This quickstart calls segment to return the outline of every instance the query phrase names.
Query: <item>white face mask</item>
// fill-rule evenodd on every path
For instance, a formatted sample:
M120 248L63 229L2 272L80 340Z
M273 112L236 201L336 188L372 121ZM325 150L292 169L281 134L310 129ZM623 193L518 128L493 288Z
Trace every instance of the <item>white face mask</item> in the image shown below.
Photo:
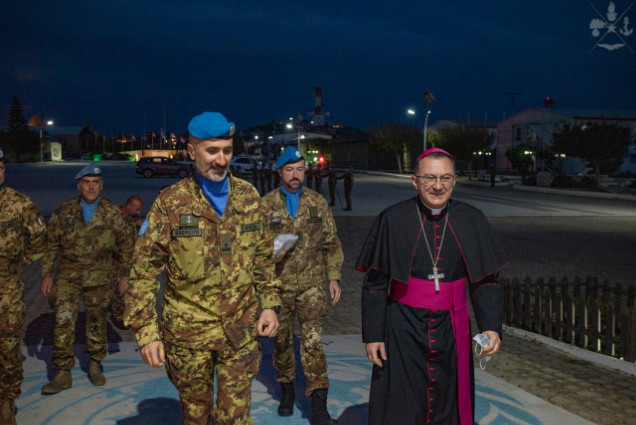
M483 334L476 334L473 339L476 343L474 349L475 354L479 360L479 365L481 370L486 370L486 364L491 358L491 356L482 357L483 348L488 346L490 342L488 337Z

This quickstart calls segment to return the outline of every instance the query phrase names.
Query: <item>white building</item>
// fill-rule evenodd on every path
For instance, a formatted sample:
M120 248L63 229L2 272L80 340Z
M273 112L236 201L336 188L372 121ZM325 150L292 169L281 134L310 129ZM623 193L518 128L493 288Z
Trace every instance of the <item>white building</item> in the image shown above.
M512 167L504 154L507 150L523 144L533 147L535 151L541 151L552 145L553 134L561 130L564 124L582 125L593 123L616 124L630 128L632 139L636 138L636 111L617 111L535 108L531 108L510 117L497 125L497 168L503 169ZM564 171L572 173L582 172L583 164L579 158L564 158ZM633 157L636 153L636 148L632 145L629 153L619 171L627 171L636 172L636 161Z

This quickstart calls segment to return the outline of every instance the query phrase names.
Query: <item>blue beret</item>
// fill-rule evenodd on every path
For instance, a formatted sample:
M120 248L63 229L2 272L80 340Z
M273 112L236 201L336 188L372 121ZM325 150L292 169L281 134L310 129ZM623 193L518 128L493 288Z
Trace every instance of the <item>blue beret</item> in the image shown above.
M276 164L275 168L278 169L285 165L289 163L294 163L304 159L304 157L300 151L296 147L289 145L283 152L280 156Z
M225 138L233 137L235 127L234 123L228 121L225 116L217 112L205 112L192 118L188 126L189 133L194 137L200 139Z
M93 162L89 164L88 164L77 173L74 178L77 180L82 178L86 176L101 176L102 174L101 169L98 165L97 163Z

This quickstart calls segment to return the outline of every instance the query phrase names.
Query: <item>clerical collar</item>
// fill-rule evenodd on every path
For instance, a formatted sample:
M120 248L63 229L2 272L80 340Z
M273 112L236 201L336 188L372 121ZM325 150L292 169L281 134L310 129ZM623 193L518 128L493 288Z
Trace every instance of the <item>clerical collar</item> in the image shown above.
M208 179L202 176L197 172L194 172L195 176L198 183L202 190L203 194L207 201L208 201L219 217L221 217L226 206L229 195L229 180L227 174L222 181L216 182Z
M425 214L430 217L436 217L436 218L440 217L445 214L448 207L448 202L444 207L436 209L432 209L425 204L418 197L418 203L420 208L424 213Z

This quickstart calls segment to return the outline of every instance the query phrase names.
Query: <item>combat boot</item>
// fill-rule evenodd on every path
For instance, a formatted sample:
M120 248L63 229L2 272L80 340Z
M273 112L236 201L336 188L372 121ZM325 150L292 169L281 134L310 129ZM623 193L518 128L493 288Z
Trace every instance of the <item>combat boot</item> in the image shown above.
M0 425L17 425L15 414L15 404L12 399L8 399L2 398L0 401Z
M105 378L101 370L100 363L101 362L91 359L89 365L88 378L92 385L97 386L101 386L105 385Z
M284 417L290 416L293 414L293 410L295 399L295 391L293 383L281 383L281 387L282 393L279 407L278 408L278 415Z
M72 384L72 377L70 371L71 370L59 369L55 377L47 384L42 387L41 393L45 395L55 394L61 391L61 390L71 388Z
M311 404L312 412L311 425L327 425L338 424L338 422L330 417L329 413L327 409L327 389L316 389L311 394Z

